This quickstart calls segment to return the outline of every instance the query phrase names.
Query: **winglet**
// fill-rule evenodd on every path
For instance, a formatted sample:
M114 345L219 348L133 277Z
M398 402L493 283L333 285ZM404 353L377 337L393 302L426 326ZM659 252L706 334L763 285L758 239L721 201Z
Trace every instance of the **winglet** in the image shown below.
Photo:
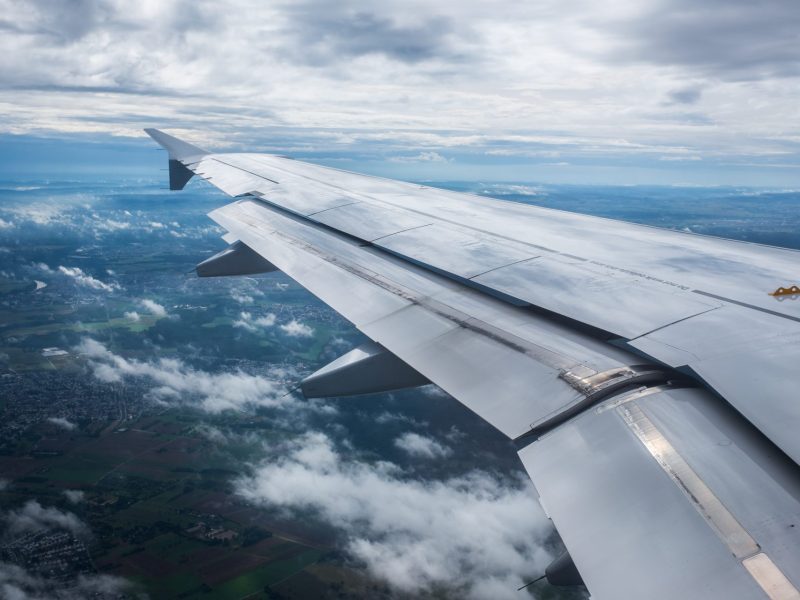
M148 128L143 130L160 145L168 151L169 157L169 174L170 190L182 190L195 173L184 165L195 161L210 153L205 150L164 133L157 129Z
M179 160L177 161L185 162L187 158L201 157L210 154L209 152L186 142L169 135L157 129L147 128L143 130L160 145L168 151L170 159Z

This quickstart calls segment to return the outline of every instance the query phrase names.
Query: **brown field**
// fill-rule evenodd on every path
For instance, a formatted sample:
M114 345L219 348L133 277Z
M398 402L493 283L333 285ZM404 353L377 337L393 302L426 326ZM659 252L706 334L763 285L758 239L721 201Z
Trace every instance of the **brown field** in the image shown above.
M208 585L213 586L238 576L247 572L268 561L263 557L242 553L226 556L216 561L204 564L202 568L197 570L198 576Z
M179 569L177 566L170 562L151 555L147 552L141 552L125 558L125 563L133 567L141 573L150 577L163 577L177 573Z

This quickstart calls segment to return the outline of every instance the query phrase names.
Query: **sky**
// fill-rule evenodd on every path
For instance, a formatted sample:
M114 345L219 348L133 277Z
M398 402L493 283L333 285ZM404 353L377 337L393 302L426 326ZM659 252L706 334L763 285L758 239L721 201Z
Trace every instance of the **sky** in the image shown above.
M214 150L246 150L276 152L344 168L403 178L443 180L483 179L572 183L800 186L800 4L795 0L542 0L518 3L464 0L460 2L294 0L290 2L163 0L0 0L0 145L9 146L37 139L146 148L142 127L158 126Z

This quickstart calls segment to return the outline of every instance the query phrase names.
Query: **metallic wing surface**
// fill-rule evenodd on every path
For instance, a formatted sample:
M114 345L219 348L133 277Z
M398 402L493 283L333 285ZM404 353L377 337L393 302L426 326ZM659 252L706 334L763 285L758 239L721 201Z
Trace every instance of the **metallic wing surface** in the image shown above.
M198 275L231 275L279 269L338 311L371 340L309 377L301 387L308 396L351 395L434 382L511 439L592 598L800 598L800 403L796 394L800 360L800 290L790 287L800 279L800 252L667 230L481 197L342 171L268 154L211 153L154 129L146 132L170 153L170 188L179 189L196 174L235 199L209 215L227 231L228 249L198 266Z

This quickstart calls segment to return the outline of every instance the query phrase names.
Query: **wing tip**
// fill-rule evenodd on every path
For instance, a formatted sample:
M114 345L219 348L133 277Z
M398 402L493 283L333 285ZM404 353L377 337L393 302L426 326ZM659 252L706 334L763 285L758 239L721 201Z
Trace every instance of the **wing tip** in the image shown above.
M192 157L198 157L210 154L208 151L175 137L155 128L144 128L144 132L165 149L167 150L171 159L182 161L187 158Z

